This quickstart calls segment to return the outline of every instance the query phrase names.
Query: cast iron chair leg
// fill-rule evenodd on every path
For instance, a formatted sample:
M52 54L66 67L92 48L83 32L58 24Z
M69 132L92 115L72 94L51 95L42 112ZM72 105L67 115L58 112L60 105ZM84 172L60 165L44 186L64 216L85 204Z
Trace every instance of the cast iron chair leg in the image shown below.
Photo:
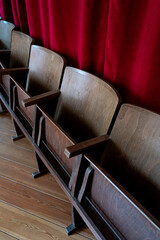
M32 173L32 177L34 178L37 178L49 172L48 170L40 158L37 153L36 154L35 152L37 161L38 169L38 170Z
M13 119L13 123L16 131L16 136L13 136L11 137L12 141L16 141L25 137L21 130L15 121Z
M75 232L75 231L79 229L85 225L84 221L82 219L79 214L73 206L72 207L72 224L71 224L65 228L66 231L68 235L70 235Z

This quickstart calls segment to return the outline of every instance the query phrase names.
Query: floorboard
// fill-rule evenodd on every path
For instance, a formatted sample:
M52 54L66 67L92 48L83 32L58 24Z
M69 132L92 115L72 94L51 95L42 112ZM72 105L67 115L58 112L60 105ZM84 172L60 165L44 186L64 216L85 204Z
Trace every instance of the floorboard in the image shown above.
M0 176L2 176L9 179L28 187L34 190L34 189L49 195L54 196L57 198L62 199L66 201L68 201L68 199L55 180L50 173L36 179L32 178L32 172L36 170L35 169L30 167L19 164L14 162L8 161L8 162L4 159L0 158Z
M0 232L0 240L16 240L18 239L14 237L9 235L7 232L7 234L1 231Z
M33 179L31 175L33 171L37 168L34 152L31 145L25 138L12 143L11 136L15 135L15 131L9 113L5 114L0 114L0 239L6 240L23 239L31 240L66 239L95 239L87 227L80 231L68 237L65 232L65 227L71 223L71 207L68 199L54 179L49 173L37 179Z
M75 234L69 237L66 235L63 227L54 223L50 222L21 210L12 206L7 205L6 203L0 202L0 223L1 229L5 232L7 232L11 236L21 240L39 240L64 239L78 239L76 240L86 239L86 237L82 235L78 234Z

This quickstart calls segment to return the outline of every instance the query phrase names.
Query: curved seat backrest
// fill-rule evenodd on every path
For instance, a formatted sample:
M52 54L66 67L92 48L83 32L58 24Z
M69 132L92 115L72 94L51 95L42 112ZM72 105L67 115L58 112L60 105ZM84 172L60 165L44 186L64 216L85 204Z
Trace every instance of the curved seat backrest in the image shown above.
M0 23L0 49L10 49L11 43L11 37L12 31L15 27L15 25L9 22L1 20Z
M158 219L160 220L159 206L160 198L160 115L142 108L133 105L123 104L121 108L113 128L110 136L111 140L107 145L101 159L101 164L113 177L144 206Z
M26 114L24 114L29 120L31 124L33 126L35 110L34 112L35 107L34 105L26 108L23 106L22 101L27 98L43 93L50 91L59 89L60 87L61 80L64 66L65 62L63 58L59 55L53 51L50 50L44 47L41 47L36 45L32 45L29 63L29 71L27 79L26 90L22 89L17 83L17 92L18 96L19 108ZM50 100L51 101L47 103L47 105L45 101L43 108L48 112L50 112L50 107L52 110L52 107L54 103ZM51 112L52 116L53 112Z
M60 87L60 83L63 70L64 66L64 60L61 56L54 52L46 48L34 45L32 45L30 58L29 65L29 72L27 82L26 90L32 95L38 94L57 89Z
M28 67L30 52L31 44L33 43L33 39L29 36L21 32L15 31L12 32L11 47L10 62L9 67L13 68L14 67Z
M98 136L107 133L109 127L116 109L119 102L119 97L114 89L108 84L101 79L93 75L83 71L68 66L65 70L61 88L61 94L58 102L57 109L54 120L77 142L85 140L95 136Z

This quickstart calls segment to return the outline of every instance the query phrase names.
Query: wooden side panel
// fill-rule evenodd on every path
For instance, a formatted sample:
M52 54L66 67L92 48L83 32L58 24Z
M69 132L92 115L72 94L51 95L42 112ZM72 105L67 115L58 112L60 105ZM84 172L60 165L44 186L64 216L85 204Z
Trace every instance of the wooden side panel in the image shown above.
M6 21L1 20L0 23L0 49L10 49L11 43L11 35L12 31L15 27L15 25Z
M29 36L21 32L15 31L14 30L12 34L11 47L10 63L10 67L27 67L28 65L30 53L30 50L33 39Z
M61 88L61 95L59 100L56 114L55 119L65 130L70 136L78 142L84 140L88 139L95 136L101 135L106 133L108 129L119 101L117 94L114 89L101 79L95 76L80 70L69 67L65 68L65 74L63 80Z
M9 91L10 87L9 88L10 80L10 76L9 75L5 75L0 77L1 79L1 86L3 86L3 88L7 94L8 95L9 95Z
M45 135L47 144L52 150L54 154L55 153L58 157L60 161L69 173L70 173L71 175L74 162L74 158L68 159L64 153L64 149L68 146L74 145L73 144L72 140L70 140L65 133L60 129L56 123L52 122L46 117L45 118L45 127L46 133L45 131L46 137Z
M64 61L62 57L56 53L48 49L39 46L33 45L31 49L31 53L29 67L29 71L27 87L27 91L32 95L38 94L57 89L60 87L60 83L64 65Z
M152 239L156 240L160 239L160 228L155 224L159 222L154 223L150 218L150 214L148 212L148 216L144 214L142 206L139 209L139 203L134 199L129 197L129 196L124 189L124 192L119 189L119 185L109 176L103 174L98 170L91 164L91 165L94 170L90 193L91 199L98 208L102 211L104 215L108 217L111 221L118 229L124 236L128 240L133 240L137 239L152 240Z
M160 220L160 212L158 211L159 207L160 199L160 115L154 113L144 109L131 105L124 104L122 107L115 124L111 136L111 140L107 145L101 160L103 167L134 196L137 200L151 212L156 218Z
M20 110L21 110L28 119L31 125L33 125L34 120L35 106L36 105L30 106L26 108L22 105L22 101L25 99L30 97L31 96L27 93L26 93L24 89L17 84L17 88L18 100Z
M9 75L3 75L5 76L0 76L0 81L1 85L7 94L8 96L9 94L9 85L10 79ZM5 69L6 68L2 62L0 64L0 70L3 69Z

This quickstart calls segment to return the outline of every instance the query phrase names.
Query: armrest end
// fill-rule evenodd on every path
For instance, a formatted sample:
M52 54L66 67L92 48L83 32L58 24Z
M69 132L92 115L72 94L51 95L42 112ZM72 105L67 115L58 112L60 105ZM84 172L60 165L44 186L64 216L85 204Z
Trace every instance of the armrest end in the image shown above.
M11 51L7 49L3 49L1 50L0 51L0 56L3 55L9 55Z
M86 152L90 150L96 146L100 145L108 141L109 139L110 138L106 135L101 135L103 136L96 137L85 141L80 143L78 143L72 146L67 147L64 152L67 157L70 158L71 158L80 154L86 153Z
M27 107L37 104L41 103L45 101L59 97L60 94L60 90L55 90L53 91L52 91L45 93L35 96L25 99L22 101L22 105L25 107Z
M1 69L0 72L0 76L7 75L15 74L20 73L27 73L29 69L25 67L22 67L18 68L6 68L8 69L4 68L6 69Z

